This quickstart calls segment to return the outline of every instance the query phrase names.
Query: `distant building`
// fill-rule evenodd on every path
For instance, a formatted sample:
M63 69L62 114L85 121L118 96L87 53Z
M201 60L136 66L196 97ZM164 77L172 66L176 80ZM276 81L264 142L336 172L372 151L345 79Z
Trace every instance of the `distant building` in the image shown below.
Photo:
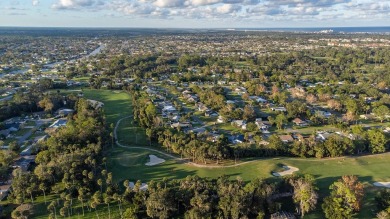
M303 127L301 126L307 126L308 125L307 122L306 122L299 118L296 118L292 121L295 125Z
M287 143L293 142L294 140L292 136L290 135L279 135L279 139L280 138L282 142Z

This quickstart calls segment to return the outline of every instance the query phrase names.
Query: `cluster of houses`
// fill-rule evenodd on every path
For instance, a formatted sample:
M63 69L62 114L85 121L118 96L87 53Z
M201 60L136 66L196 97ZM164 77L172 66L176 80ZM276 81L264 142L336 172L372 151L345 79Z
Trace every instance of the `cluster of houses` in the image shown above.
M30 142L19 154L18 158L14 162L12 166L13 169L19 168L23 171L28 171L29 167L35 162L35 155L33 155L34 150L38 145L49 137L51 133L54 133L57 129L66 125L67 121L66 116L75 112L71 109L60 109L55 113L60 118L52 122L44 131L41 135L34 137L28 137L29 140L26 139L24 142ZM7 138L11 137L12 133L19 130L23 128L23 127L27 121L33 121L40 120L40 113L36 113L31 116L27 116L26 118L15 117L4 121L4 127L0 130L1 136ZM12 178L5 180L7 181L0 182L0 201L7 196L11 188ZM1 149L8 150L8 146L2 146ZM31 126L26 128L32 128ZM45 121L50 121L49 119ZM37 125L33 127L38 127Z

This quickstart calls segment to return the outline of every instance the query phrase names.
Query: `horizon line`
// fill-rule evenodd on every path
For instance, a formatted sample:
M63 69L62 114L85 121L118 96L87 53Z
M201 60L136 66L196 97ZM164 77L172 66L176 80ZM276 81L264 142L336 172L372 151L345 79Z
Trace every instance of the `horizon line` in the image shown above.
M225 30L234 29L295 29L302 28L300 29L321 28L326 28L324 29L331 28L376 28L380 27L382 28L386 28L386 27L390 28L390 26L310 26L306 27L306 26L302 27L298 26L292 27L132 27L120 26L116 27L106 26L6 26L0 25L0 28L72 28L76 29L81 28L87 28L91 29L95 28L114 29L227 29Z

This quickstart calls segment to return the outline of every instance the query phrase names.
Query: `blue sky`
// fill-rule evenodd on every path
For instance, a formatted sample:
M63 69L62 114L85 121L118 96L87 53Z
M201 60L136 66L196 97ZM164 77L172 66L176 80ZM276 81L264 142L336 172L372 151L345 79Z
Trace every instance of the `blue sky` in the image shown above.
M0 0L0 26L29 26L52 27L142 27L199 28L278 27L325 27L348 26L390 26L390 0Z

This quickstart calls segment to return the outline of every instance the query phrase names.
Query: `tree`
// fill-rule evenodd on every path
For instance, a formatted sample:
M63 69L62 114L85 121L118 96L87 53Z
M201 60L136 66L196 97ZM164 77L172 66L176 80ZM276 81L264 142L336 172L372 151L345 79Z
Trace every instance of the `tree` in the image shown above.
M390 189L383 189L376 195L375 200L377 204L378 209L381 210L386 211L384 212L390 213Z
M306 101L310 104L315 104L313 103L317 102L318 98L313 94L308 94L306 97Z
M151 189L150 192L149 196L146 201L146 211L148 216L154 218L166 219L171 217L173 213L173 211L177 209L176 208L175 201L171 190L169 189L165 189L159 188L161 189Z
M243 119L248 121L252 121L256 118L256 114L253 108L254 107L252 107L248 105L247 104L244 108L243 115Z
M274 120L274 122L279 130L281 130L283 128L283 124L287 122L287 120L286 116L282 113L278 114Z
M125 217L123 218L130 219L138 219L137 212L135 207L130 207L126 209L123 216Z
M45 192L47 189L47 187L45 183L40 183L39 186L39 190L41 190L43 192L44 196L45 205L47 203L46 200L46 192Z
M11 217L14 219L25 219L29 218L29 215L33 214L33 206L30 204L21 204L23 205L19 205L13 212L12 210Z
M49 112L53 109L54 105L52 101L49 97L45 96L42 100L38 102L38 105L39 107L44 109L44 111Z
M305 176L303 179L303 177L296 179L291 179L290 182L294 189L293 199L294 201L298 206L299 211L297 212L303 216L304 218L305 213L309 212L311 210L315 209L315 207L317 203L318 195L316 191L316 187L314 185L314 180L312 176Z
M369 148L370 152L374 154L377 153L381 153L385 152L386 148L386 145L387 141L386 137L382 131L378 129L372 129L367 132L368 139L369 141Z
M390 111L388 107L385 105L381 105L373 109L373 112L377 118L381 121L382 124L383 122L386 118L386 117L390 115Z
M191 198L190 203L192 207L193 208L185 213L185 218L187 219L206 218L210 218L211 216L212 205L211 198L208 191L207 190L201 193L200 193L196 191L194 197Z
M332 109L335 110L340 111L342 107L341 103L337 100L333 99L331 99L327 101L327 106Z
M363 188L363 184L359 182L357 176L343 176L342 179L334 183L330 186L331 192L330 196L326 197L322 205L326 218L339 219L352 218L354 214L360 210L364 193Z

